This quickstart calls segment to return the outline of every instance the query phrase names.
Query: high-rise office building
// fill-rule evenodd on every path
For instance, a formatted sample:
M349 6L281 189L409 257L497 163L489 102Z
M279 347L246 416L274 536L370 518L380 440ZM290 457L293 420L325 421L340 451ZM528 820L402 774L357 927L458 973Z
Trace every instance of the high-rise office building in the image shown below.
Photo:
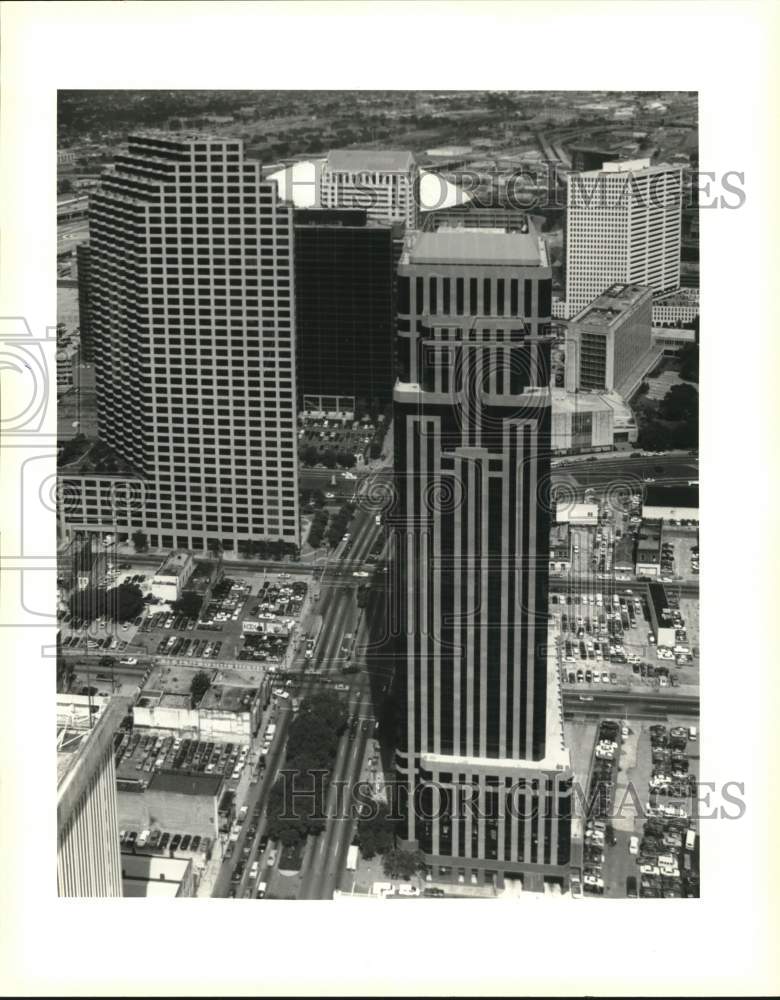
M677 288L680 283L682 180L681 167L663 164L652 167L647 159L604 163L602 169L569 175L568 183L566 235L566 315L571 318L614 283L647 285L657 294Z
M58 895L72 897L122 897L122 871L120 855L116 780L113 737L122 716L120 707L107 700L95 701L87 696L59 694L57 699L58 837Z
M330 397L337 397L354 412L390 402L395 378L395 321L394 290L396 245L400 243L399 224L371 222L362 209L320 210L296 210L294 218L295 231L296 359L298 396L303 409L340 409L344 407L324 405Z
M426 230L410 237L399 267L398 341L404 380L396 384L394 437L396 482L393 573L402 723L396 760L399 782L406 793L405 839L420 846L437 879L449 872L453 880L495 884L517 875L537 889L546 875L567 881L570 847L571 764L564 743L555 665L548 661L547 618L550 510L543 500L550 469L550 350L551 270L546 248L527 218L519 213L474 212L426 219Z
M320 175L320 204L322 208L365 208L370 219L381 222L402 222L409 229L415 229L419 218L419 168L412 153L408 151L370 150L334 150L329 153Z
M218 545L233 551L248 539L275 538L297 543L299 535L296 441L295 343L292 210L278 200L275 182L263 180L259 163L244 160L241 140L163 133L132 136L90 203L90 320L94 346L99 435L123 464L136 474L126 487L131 496L116 502L124 484L94 476L68 480L66 521L74 529L111 529L121 537L141 529L155 546L203 549Z

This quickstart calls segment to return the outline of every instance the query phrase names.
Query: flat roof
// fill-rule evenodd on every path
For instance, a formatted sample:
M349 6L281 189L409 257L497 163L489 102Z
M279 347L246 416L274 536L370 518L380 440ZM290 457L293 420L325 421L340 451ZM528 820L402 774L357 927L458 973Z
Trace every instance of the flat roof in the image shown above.
M194 774L190 773L156 772L151 778L147 787L148 791L197 796L214 797L218 795L223 780L221 775Z
M167 575L172 576L180 576L189 562L193 562L190 554L183 550L175 550L169 554L160 569L156 572L155 576Z
M653 484L646 487L645 496L643 504L643 508L656 506L663 507L678 507L699 509L699 490L698 485L689 486Z
M329 151L327 159L327 169L333 172L348 172L352 173L366 171L405 172L412 168L415 163L415 158L411 151L338 149Z
M221 685L213 685L205 693L199 705L200 710L206 709L237 712L246 712L250 710L258 689L254 688L241 687Z
M498 229L471 228L465 224L445 226L434 232L420 232L409 250L409 262L414 264L429 263L488 264L542 266L543 262L538 236L532 232L527 233L509 232Z
M56 707L57 721L57 777L59 786L76 762L81 759L82 748L90 739L110 702L110 696L87 696L59 693L57 697Z
M189 858L173 858L162 855L150 855L137 853L122 853L121 858L123 877L132 879L163 880L178 883L186 876L188 867L193 863Z
M637 284L615 283L587 305L575 316L571 322L578 325L611 326L621 318L624 312L644 297L651 298L651 292L648 286Z

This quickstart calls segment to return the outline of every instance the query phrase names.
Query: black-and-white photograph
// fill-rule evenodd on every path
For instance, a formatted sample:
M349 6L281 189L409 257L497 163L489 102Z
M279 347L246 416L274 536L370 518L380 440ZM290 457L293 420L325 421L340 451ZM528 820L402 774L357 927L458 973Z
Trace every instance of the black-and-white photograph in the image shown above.
M639 898L698 898L699 618L698 452L699 254L697 94L675 92L61 91L58 96L58 654L59 890L66 895L330 899L337 895L512 898L531 893ZM104 823L87 820L99 802Z
M13 938L19 991L161 993L286 994L666 995L670 987L658 970L633 971L669 947L674 970L708 940L726 971L690 969L674 982L683 994L747 994L769 981L771 866L762 847L770 777L771 659L758 634L772 622L771 537L763 526L772 453L763 294L768 132L748 141L735 99L691 39L691 66L677 56L701 5L598 5L590 22L579 5L494 4L479 17L467 4L419 3L416 21L401 4L95 4L7 5L3 101L6 177L0 354L4 403L1 445L7 506L0 543L1 621L15 667L2 757L13 764L3 831L17 879L45 889L14 890L26 924L43 903L86 949L84 969L32 961L34 934ZM757 0L742 24L729 3L711 5L713 37L753 39L745 95L765 68L771 16ZM153 953L113 970L133 927ZM100 45L80 64L81 36L118 41L116 70ZM642 24L648 31L631 68L624 31ZM524 969L487 969L511 942ZM678 31L665 56L656 10ZM464 66L481 38L484 79ZM746 914L728 954L726 924ZM509 31L524 26L513 67ZM622 71L601 71L613 45ZM404 71L417 58L442 72ZM533 73L519 56L535 46Z

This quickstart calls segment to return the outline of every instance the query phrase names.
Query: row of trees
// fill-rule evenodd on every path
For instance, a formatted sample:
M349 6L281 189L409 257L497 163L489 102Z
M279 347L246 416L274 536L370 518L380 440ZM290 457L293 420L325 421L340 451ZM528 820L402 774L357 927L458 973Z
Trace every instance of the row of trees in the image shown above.
M309 545L313 548L319 548L322 542L329 519L329 515L327 511L323 510L319 510L313 517L307 540Z
M331 518L327 533L327 539L328 543L331 548L335 547L339 542L343 536L351 520L355 510L355 505L351 503L345 503L335 515Z
M300 552L299 547L293 543L282 540L243 540L238 543L239 554L245 558L256 558L261 560L280 561L287 557L297 560Z
M203 597L192 591L185 591L182 595L180 599L171 604L171 609L176 613L194 619L198 619L203 603Z
M304 841L307 836L319 834L325 826L324 808L329 781L336 755L340 736L346 725L347 718L345 706L340 697L334 691L322 691L303 700L298 714L291 724L288 736L285 775L277 780L270 792L267 809L267 830L269 837L280 840L285 847L296 846ZM325 772L321 782L316 775Z
M320 463L330 469L338 467L349 469L356 465L356 457L354 452L346 450L337 450L328 448L320 450L314 445L304 445L299 451L299 460L304 467L313 467Z
M639 427L638 444L641 449L652 451L662 451L676 449L688 449L698 447L698 391L693 385L681 384L672 387L663 399L659 402L643 399L636 412Z

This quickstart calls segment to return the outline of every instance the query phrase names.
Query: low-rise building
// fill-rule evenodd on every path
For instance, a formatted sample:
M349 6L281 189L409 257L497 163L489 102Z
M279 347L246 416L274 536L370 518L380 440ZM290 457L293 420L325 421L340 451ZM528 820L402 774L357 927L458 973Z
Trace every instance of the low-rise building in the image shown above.
M665 521L699 521L699 508L698 483L691 483L689 486L654 484L646 486L642 510L644 518L652 520Z
M571 536L569 523L560 523L552 525L550 535L550 572L568 572L571 566Z
M140 693L132 710L134 727L145 729L171 731L185 737L218 742L230 742L248 745L259 727L264 706L269 696L271 676L259 663L254 669L253 675L260 675L259 684L249 686L220 683L211 685L197 704L193 704L190 686L199 669L182 667L156 668L149 677L147 684Z
M194 896L195 891L192 858L170 857L133 853L121 853L123 897L181 898Z
M683 327L692 326L699 315L699 288L682 288L667 294L654 298L652 309L652 323L654 327L664 326Z
M614 548L614 568L616 573L623 574L634 574L635 570L635 538L629 533L625 533L616 542Z
M576 454L588 452L612 450L614 446L614 419L612 407L607 404L601 396L587 393L573 393L560 388L552 388L551 446L553 454Z
M180 599L185 586L193 572L195 565L192 554L184 550L175 550L170 553L161 567L152 578L151 591L154 596L165 602L172 603Z
M576 502L564 504L560 503L556 505L556 520L557 524L582 525L598 525L599 504L594 503Z
M223 776L188 772L155 772L146 786L124 781L119 782L118 797L119 826L123 829L175 832L215 839L218 834L218 805L224 781Z
M650 583L649 588L649 601L650 623L657 646L673 648L675 644L675 628L664 586L660 583Z
M636 575L655 576L660 575L662 535L662 522L658 520L649 520L645 519L642 523L636 548Z

